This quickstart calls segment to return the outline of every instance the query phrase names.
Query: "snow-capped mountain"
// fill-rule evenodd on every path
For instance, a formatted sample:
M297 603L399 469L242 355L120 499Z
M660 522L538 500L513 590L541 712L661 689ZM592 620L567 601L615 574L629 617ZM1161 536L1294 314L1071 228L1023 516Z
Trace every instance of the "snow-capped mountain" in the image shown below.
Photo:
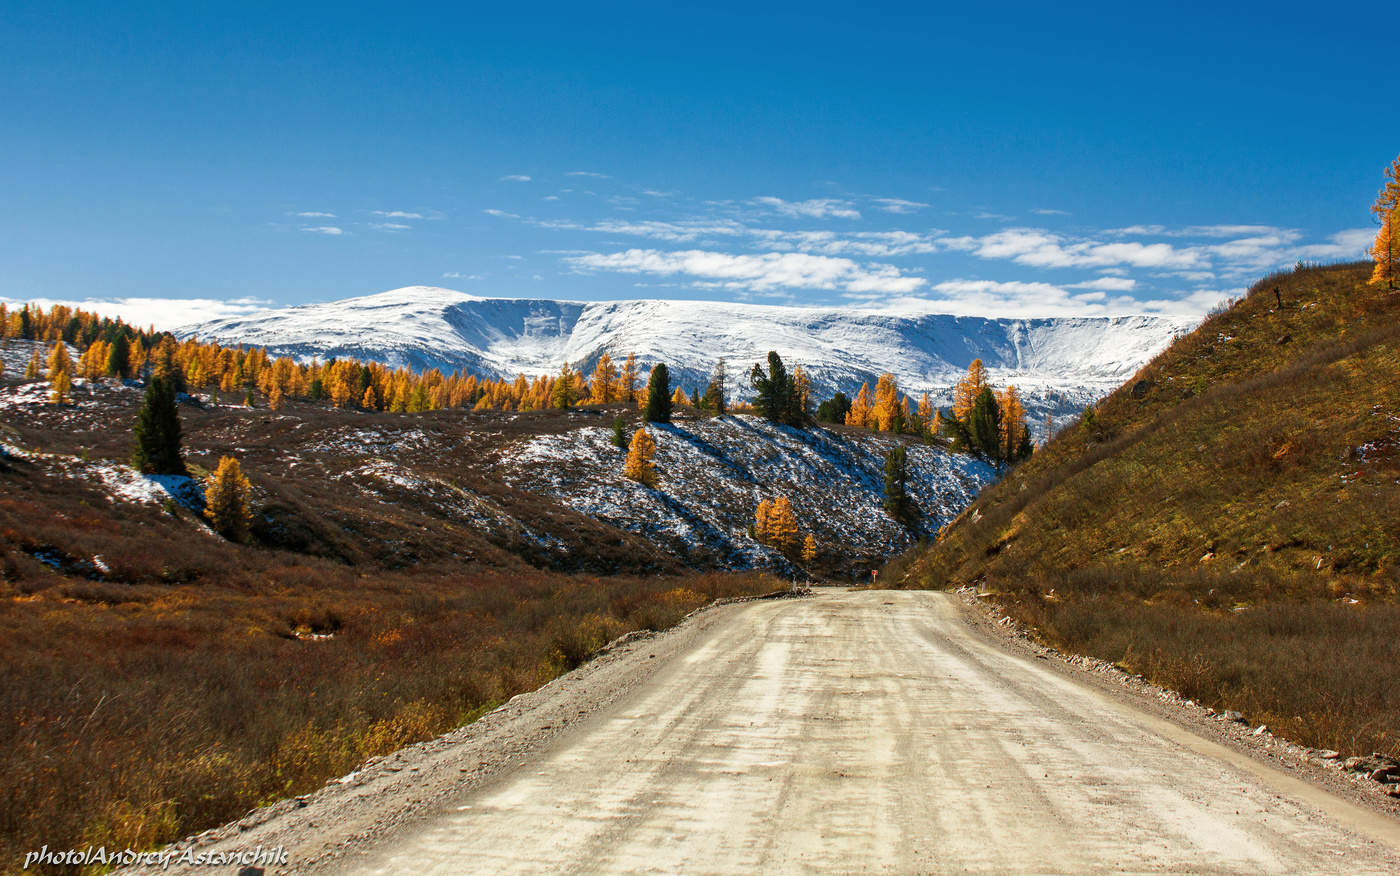
M996 384L1016 383L1036 413L1074 410L1122 382L1181 332L1194 326L1190 320L1150 316L1000 319L933 314L901 315L853 309L775 306L700 301L644 300L596 302L487 298L435 287L413 286L341 301L264 311L187 327L180 334L224 343L264 346L273 354L302 358L353 357L417 369L463 370L485 376L508 377L557 371L563 361L588 372L605 350L618 360L634 351L644 363L667 362L674 383L687 389L703 386L719 356L726 358L732 379L731 392L745 395L747 369L776 349L789 365L802 364L811 377L815 394L823 399L838 389L851 393L886 370L895 374L906 393L929 391L946 404L952 385L973 358L982 358Z

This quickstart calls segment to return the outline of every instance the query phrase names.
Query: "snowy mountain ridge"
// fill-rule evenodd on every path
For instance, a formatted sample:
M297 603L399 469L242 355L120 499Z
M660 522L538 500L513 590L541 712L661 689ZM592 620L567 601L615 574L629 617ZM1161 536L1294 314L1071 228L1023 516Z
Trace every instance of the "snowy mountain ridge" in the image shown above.
M729 362L733 392L746 396L745 371L775 349L790 365L802 364L812 379L814 393L823 399L839 388L848 394L885 371L893 372L907 393L930 392L945 403L952 385L974 357L983 359L995 383L1016 383L1036 408L1076 407L1121 383L1195 321L1155 316L996 319L931 313L906 315L867 310L648 299L596 302L481 297L438 287L413 286L345 300L276 309L192 325L177 333L222 343L265 346L271 354L303 358L353 357L421 370L465 371L498 378L557 371L565 360L587 373L605 351L617 361L633 351L645 365L666 361L674 383L688 389L703 386L719 356Z

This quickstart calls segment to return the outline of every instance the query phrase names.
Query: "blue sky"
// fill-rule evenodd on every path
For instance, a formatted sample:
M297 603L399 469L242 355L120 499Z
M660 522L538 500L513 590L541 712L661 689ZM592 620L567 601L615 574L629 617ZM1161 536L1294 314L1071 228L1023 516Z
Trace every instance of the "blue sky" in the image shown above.
M0 298L96 302L144 321L171 322L263 305L328 300L413 284L442 285L478 294L583 299L673 297L989 313L1199 312L1277 264L1359 257L1373 232L1367 209L1400 142L1392 66L1375 35L1391 16L1381 4L1214 5L1038 4L694 4L228 4L10 3L0 24Z

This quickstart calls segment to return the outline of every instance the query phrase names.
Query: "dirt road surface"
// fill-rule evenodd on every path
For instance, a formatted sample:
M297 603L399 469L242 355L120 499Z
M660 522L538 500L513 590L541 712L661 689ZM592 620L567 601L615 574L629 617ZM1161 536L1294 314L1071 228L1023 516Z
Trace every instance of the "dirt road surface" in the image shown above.
M288 863L267 872L354 874L883 872L888 873L1400 873L1400 822L1181 726L1147 703L977 632L954 597L941 593L864 591L726 605L700 613L669 633L627 643L453 734L371 762L304 799L282 802L184 844L186 851L213 853L276 847L288 852ZM165 872L214 872L177 866Z
M952 600L942 594L855 592L743 605L611 707L591 716L528 760L362 855L339 862L346 873L872 871L876 872L1073 873L1102 872L1396 873L1400 826L1288 777L1246 763L1236 754L969 634Z

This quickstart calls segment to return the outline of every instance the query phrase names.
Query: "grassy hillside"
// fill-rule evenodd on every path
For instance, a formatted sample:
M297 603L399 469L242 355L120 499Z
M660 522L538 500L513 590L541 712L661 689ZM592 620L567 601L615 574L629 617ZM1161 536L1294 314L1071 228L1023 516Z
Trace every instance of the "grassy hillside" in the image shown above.
M1400 456L1400 296L1366 286L1370 264L1305 268L1261 279L1244 299L1177 342L963 513L927 552L903 560L904 586L982 585L1011 613L1058 647L1115 661L1212 706L1234 709L1304 744L1350 752L1400 752Z

